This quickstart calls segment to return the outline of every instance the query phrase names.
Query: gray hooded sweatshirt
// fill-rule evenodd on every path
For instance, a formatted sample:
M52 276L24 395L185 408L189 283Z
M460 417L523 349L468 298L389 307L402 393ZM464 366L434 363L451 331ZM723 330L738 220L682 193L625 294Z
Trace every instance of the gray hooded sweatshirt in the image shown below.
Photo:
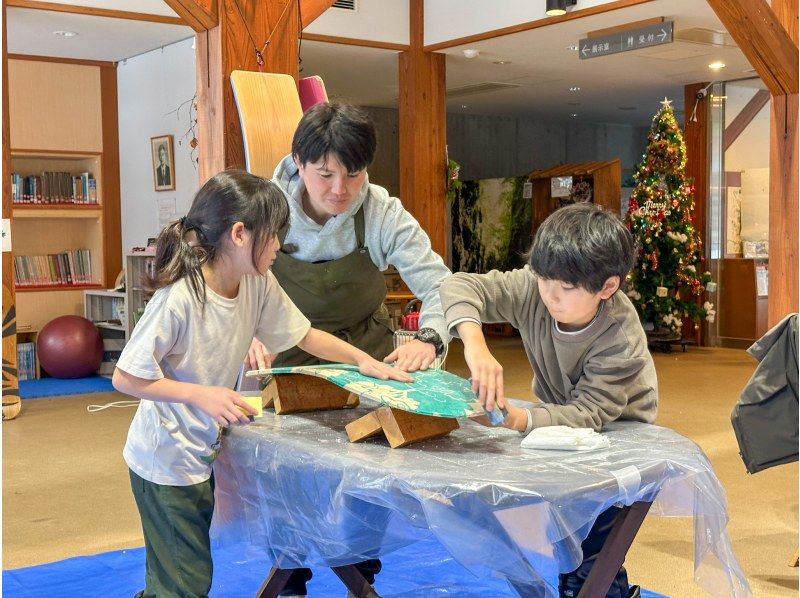
M420 327L434 328L446 345L449 338L439 296L439 288L442 281L451 274L440 256L432 250L429 238L412 215L404 209L398 198L390 197L386 189L369 183L368 175L357 198L345 213L330 218L324 225L318 224L305 213L302 207L302 195L306 187L290 154L278 164L272 179L286 194L290 210L290 228L283 244L293 244L298 248L291 256L306 263L339 259L354 251L357 243L354 227L354 216L363 203L365 220L365 240L371 260L380 271L384 271L391 265L395 266L412 293L421 300Z

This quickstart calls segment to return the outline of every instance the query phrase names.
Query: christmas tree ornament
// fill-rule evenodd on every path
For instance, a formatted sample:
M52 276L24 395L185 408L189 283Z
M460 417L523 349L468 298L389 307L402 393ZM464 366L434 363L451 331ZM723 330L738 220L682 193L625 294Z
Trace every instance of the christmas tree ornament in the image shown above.
M667 297L668 293L668 289L666 287L660 286L656 288L656 295L659 297Z

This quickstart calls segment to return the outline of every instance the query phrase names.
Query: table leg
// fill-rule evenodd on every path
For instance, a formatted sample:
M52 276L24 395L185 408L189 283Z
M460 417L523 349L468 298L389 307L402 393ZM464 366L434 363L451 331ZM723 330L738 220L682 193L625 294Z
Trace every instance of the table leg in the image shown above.
M277 567L273 567L269 574L260 587L255 598L276 598L279 592L283 590L293 571L292 569L281 569Z
M604 598L606 594L623 563L626 555L648 511L653 502L640 501L628 506L624 507L617 516L610 532L577 598Z
M380 598L373 588L354 565L344 565L346 566L330 567L333 571L353 594L358 598Z

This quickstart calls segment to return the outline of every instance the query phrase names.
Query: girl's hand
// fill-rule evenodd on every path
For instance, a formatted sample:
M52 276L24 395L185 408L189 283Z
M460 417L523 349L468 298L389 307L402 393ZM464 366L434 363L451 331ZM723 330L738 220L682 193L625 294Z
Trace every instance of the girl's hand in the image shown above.
M505 408L506 406L504 391L503 368L490 352L485 344L469 345L465 344L464 355L472 377L472 389L477 395L479 401L487 411L492 411L496 405Z
M390 363L395 362L395 368L408 372L420 370L427 370L436 358L436 348L431 344L415 339L401 345L385 358L384 362Z
M384 380L391 379L403 382L412 382L413 378L405 372L397 368L388 365L372 358L368 356L358 361L359 370L362 374Z
M254 337L244 362L245 370L266 369L270 368L272 361L276 358L276 353L270 353L263 343Z
M244 424L249 423L248 414L255 416L258 412L242 398L240 394L228 388L215 386L201 386L193 396L193 403L212 418L221 426L225 427L229 425Z

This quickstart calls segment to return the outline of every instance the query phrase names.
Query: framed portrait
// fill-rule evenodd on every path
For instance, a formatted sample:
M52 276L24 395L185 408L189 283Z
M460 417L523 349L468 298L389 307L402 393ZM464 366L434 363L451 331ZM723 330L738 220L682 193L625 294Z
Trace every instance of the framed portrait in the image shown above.
M155 191L160 191L175 190L174 156L173 151L173 135L164 135L151 138L151 151L154 181Z

